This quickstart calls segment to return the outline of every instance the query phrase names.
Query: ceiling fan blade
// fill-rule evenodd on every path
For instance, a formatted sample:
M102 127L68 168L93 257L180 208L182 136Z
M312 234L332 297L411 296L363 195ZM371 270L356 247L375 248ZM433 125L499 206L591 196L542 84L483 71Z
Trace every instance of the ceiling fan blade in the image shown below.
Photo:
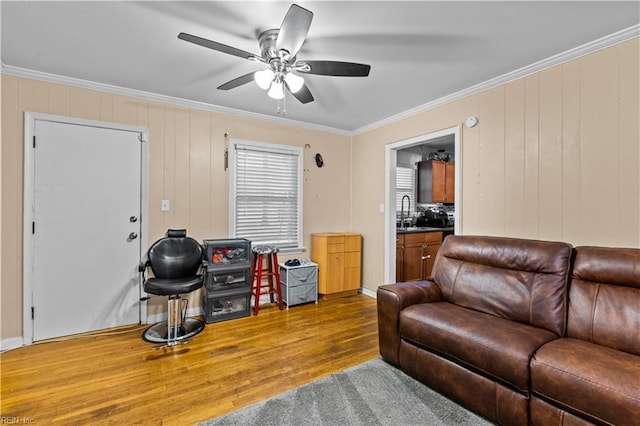
M309 30L313 16L312 12L293 3L287 13L281 25L276 42L276 47L277 51L286 50L291 58L295 57L297 53L302 46L305 40Z
M296 63L295 68L302 67L299 71L309 74L351 77L365 77L369 75L370 69L370 65L355 63L334 61L310 60ZM308 71L303 68L306 63L310 68Z
M229 90L253 81L254 81L254 72L242 76L234 79L217 87L218 90Z
M297 100L304 104L314 101L314 98L307 86L306 84L303 84L301 88L296 92L295 93L291 92L287 84L287 88ZM286 86L286 81L285 84Z
M179 39L199 45L205 47L224 53L236 56L246 59L260 58L258 56L253 54L224 44L213 41L189 34L182 32L178 36Z

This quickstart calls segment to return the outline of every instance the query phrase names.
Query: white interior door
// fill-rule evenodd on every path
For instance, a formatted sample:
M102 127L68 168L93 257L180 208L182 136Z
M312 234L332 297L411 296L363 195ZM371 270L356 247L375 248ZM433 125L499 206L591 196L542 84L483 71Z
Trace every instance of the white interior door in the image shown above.
M32 226L31 276L33 341L140 322L140 287L137 266L141 257L142 144L140 132L35 119L35 146L33 150L33 224L25 223L25 227Z

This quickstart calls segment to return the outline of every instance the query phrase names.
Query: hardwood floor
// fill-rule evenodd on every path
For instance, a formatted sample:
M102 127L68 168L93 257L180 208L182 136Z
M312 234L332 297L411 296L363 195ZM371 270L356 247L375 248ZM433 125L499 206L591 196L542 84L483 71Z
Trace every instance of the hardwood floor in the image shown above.
M264 305L256 316L210 324L187 345L180 345L169 350L152 350L153 345L141 340L141 328L110 335L85 337L62 341L31 345L1 354L1 415L25 419L35 424L139 424L188 425L227 413L378 356L376 301L368 296L359 295L295 307L280 312L275 305Z

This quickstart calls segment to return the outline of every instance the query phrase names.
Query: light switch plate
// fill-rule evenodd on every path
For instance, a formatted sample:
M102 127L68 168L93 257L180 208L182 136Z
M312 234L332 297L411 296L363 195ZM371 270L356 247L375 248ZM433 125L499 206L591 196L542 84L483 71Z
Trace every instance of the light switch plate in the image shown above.
M169 200L162 200L161 203L161 211L165 212L170 210L170 204Z

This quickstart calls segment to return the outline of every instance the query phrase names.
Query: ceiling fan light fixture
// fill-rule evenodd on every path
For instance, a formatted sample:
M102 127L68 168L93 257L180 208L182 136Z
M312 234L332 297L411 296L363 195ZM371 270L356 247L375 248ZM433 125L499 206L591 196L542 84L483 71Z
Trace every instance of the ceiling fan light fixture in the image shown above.
M288 72L285 76L285 83L286 81L288 87L292 93L296 93L297 92L301 89L304 84L304 79L301 77L296 75L291 72Z
M269 89L271 84L274 79L275 74L272 70L268 68L268 69L261 70L254 73L254 79L256 83L261 89L265 90Z
M365 77L369 75L370 65L347 62L319 60L296 61L297 56L307 37L313 17L313 12L292 3L279 28L266 30L257 35L261 53L257 55L240 49L200 37L182 32L177 35L179 39L226 54L266 65L269 69L249 73L236 78L217 87L218 90L229 90L248 83L253 79L259 87L268 92L268 96L277 100L284 99L286 89L302 104L313 102L314 98L301 75L308 74L347 77Z
M284 94L283 83L280 81L274 80L276 81L273 81L270 88L268 92L268 96L274 99L280 99L284 98Z

